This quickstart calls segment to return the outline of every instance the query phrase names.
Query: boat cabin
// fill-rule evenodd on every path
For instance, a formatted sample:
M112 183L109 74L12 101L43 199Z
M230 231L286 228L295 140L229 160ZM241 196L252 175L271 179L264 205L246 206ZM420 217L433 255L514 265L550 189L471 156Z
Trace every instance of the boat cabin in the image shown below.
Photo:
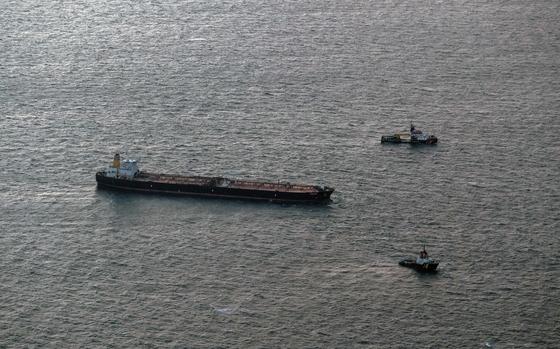
M121 162L120 154L116 153L114 157L112 164L105 170L105 176L113 178L132 178L139 174L139 169L136 160L126 159Z

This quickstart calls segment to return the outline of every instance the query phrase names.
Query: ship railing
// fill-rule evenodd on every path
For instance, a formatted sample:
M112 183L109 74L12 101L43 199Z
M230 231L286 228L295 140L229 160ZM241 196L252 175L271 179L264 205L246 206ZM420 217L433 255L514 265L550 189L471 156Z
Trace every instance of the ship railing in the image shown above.
M282 190L303 191L307 191L315 187L310 185L306 185L292 184L288 182L271 183L255 181L241 180L232 181L232 185L240 187L249 187L262 189L275 190Z
M204 177L194 176L196 177L190 177L177 175L157 174L150 173L148 176L158 181L169 183L190 184L194 184L209 185L213 182L213 178L211 179Z

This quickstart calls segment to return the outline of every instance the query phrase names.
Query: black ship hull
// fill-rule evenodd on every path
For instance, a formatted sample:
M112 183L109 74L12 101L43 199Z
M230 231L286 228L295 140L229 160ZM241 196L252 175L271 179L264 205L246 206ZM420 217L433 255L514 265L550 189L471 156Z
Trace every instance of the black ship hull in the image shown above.
M407 143L413 145L418 145L422 144L431 145L436 145L438 141L437 137L433 136L428 137L430 138L424 139L401 139L400 137L396 136L389 135L387 136L382 136L381 141L381 143L387 143L394 144Z
M414 269L419 272L428 273L436 273L439 262L433 261L429 263L420 264L416 263L416 259L405 259L401 261L400 260L399 265L410 268Z
M216 185L214 178L203 178L208 180L206 184L199 184L152 180L129 178L116 178L105 176L103 172L98 172L96 175L97 187L105 189L171 195L224 198L278 202L325 203L330 202L330 196L335 189L324 187L311 187L315 190L303 191L264 190L253 188L239 188ZM275 185L268 183L263 183L269 185Z

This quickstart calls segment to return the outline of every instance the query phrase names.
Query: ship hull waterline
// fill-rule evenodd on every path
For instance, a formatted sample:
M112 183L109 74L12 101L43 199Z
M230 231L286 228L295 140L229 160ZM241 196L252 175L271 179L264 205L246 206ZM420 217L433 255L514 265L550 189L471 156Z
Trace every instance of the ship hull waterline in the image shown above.
M245 189L212 186L174 183L165 183L154 181L139 181L132 179L110 178L98 173L96 179L98 188L103 189L151 194L171 195L176 196L199 197L258 201L264 201L282 203L300 203L323 204L331 202L330 196L334 190L332 189L312 193L310 192L294 192L272 191Z

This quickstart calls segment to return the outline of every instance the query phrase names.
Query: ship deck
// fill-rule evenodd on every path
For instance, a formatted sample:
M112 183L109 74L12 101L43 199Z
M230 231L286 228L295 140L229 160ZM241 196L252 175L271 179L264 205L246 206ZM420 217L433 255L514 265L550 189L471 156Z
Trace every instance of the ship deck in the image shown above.
M133 179L140 181L151 181L161 183L194 185L207 186L213 186L227 188L231 188L252 190L275 191L299 193L317 193L321 191L320 187L311 185L295 184L283 182L268 182L253 180L241 180L218 177L189 176L151 173L146 172L142 172Z

